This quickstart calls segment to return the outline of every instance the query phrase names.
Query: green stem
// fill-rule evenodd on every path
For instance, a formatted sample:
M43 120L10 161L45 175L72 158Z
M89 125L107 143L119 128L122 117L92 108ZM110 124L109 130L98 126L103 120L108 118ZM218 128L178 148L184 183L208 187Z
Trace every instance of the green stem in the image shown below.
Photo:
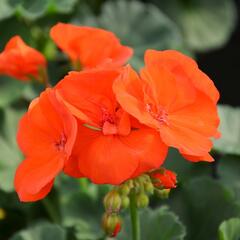
M138 214L138 211L136 203L136 196L135 192L132 192L130 195L130 213L131 217L132 231L132 240L140 240L140 222Z
M47 198L46 198L42 200L42 202L46 210L49 215L49 216L53 222L59 224L61 223L61 219L55 207L56 206L53 206L52 202Z

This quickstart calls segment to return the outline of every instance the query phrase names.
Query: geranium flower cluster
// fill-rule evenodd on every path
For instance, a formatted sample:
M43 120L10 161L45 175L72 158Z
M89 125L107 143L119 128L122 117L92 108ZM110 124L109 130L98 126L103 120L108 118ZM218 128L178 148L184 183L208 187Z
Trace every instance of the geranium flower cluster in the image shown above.
M212 147L212 138L221 136L218 130L219 121L216 104L219 98L219 93L210 78L199 69L195 61L179 52L174 50L157 51L153 50L145 50L145 65L138 74L130 65L123 66L133 54L131 47L123 46L114 34L105 30L89 27L82 27L59 23L52 28L50 34L53 40L62 51L67 54L73 65L78 67L82 71L71 71L56 86L46 89L38 98L33 100L27 112L20 121L17 136L18 144L25 157L16 172L15 181L15 187L21 201L34 201L44 198L51 190L55 177L62 172L72 177L85 177L97 184L109 184L118 185L128 180L147 172L151 172L150 176L158 180L156 186L164 185L168 188L175 187L176 177L171 171L167 171L162 175L156 171L164 163L169 147L175 147L188 160L193 162L202 161L214 161L209 153ZM20 37L14 37L7 45L0 57L1 66L0 72L26 81L31 75L40 80L41 76L41 69L46 67L46 61L40 53L24 44Z

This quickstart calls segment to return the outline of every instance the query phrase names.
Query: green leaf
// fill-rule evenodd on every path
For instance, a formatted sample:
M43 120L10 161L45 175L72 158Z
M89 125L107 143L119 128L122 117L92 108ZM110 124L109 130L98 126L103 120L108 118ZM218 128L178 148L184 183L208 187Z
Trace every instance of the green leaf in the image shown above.
M225 153L233 154L237 154L240 155L240 108L235 108L230 106L224 105L219 105L218 107L220 119L220 131L222 134L221 138L216 140L214 144L214 148L220 152Z
M18 6L18 10L20 15L27 19L34 20L42 16L47 12L48 6L48 0L33 0L35 1L29 0L22 0L20 4Z
M57 225L45 222L43 223L38 223L37 225L26 230L21 231L13 236L10 240L55 240L53 239L60 240L65 240L67 239L66 232L64 229Z
M185 228L174 213L169 211L167 208L162 207L156 210L145 209L147 210L141 215L141 219L142 227L141 225L143 239L160 240L180 240L184 239L186 232L185 233Z
M9 105L13 102L20 98L23 92L25 87L23 83L14 79L9 78L4 76L5 77L0 77L0 107L5 107Z
M102 200L104 196L109 189L108 186L102 185L94 185L88 182L84 182L64 176L59 177L58 188L59 196L61 211L61 215L63 219L63 225L69 227L73 227L75 231L75 235L79 237L79 240L90 240L95 239L100 238L103 234L101 228L101 221L102 215L104 211ZM88 238L84 239L84 236L88 236ZM94 236L98 236L94 238Z
M23 17L23 18L28 20L33 21L47 15L47 14L52 13L57 13L68 14L72 12L78 0L1 0L0 3L0 20L2 20L10 17L14 15L17 15Z
M166 207L162 207L153 210L148 208L143 210L140 214L141 228L141 239L162 240L183 240L186 234L185 228L176 215L172 212ZM131 239L131 232L130 227L131 225L128 218L123 227L122 232L118 235L117 239Z
M0 140L0 178L5 180L0 185L0 189L1 189L8 192L13 190L13 182L14 176L17 166L20 162L22 158L21 154L17 146L16 141L16 134L18 123L19 120L23 112L22 111L18 111L8 108L4 110L4 118L3 123L1 127Z
M233 218L226 221L225 221L220 225L219 230L219 240L239 240L240 238L240 218Z
M220 181L233 190L235 194L237 199L240 201L240 180L239 176L240 170L240 158L239 156L225 155L227 156L223 156L219 161L218 166L218 176Z
M237 202L236 196L232 190L225 186L220 182L216 180L211 179L207 177L199 177L193 179L177 189L169 199L171 208L173 209L187 227L187 240L211 240L216 239L219 224L226 219L233 217L239 216L240 212L240 206Z
M171 170L176 172L177 173L178 185L190 180L194 177L204 176L209 175L211 174L211 170L212 164L208 162L191 162L183 158L179 152L176 149L170 148L168 153L167 158L164 163L164 167Z
M92 227L89 223L84 220L79 218L80 219L74 219L70 220L70 219L66 222L65 223L65 227L66 225L69 229L70 227L73 229L73 233L77 240L94 240L99 239L99 236L93 231Z
M145 4L135 0L131 1L122 0L120 1L110 1L105 3L102 8L101 14L98 20L100 26L116 33L123 43L134 48L135 53L133 58L131 61L135 67L140 67L143 63L143 59L144 51L149 48L160 50L174 48L182 48L182 38L178 28L170 19L155 6L150 4Z
M203 51L218 48L222 46L227 42L231 35L236 25L237 16L236 9L237 9L233 0L190 0L186 1L182 0L175 0L171 1L167 0L160 0L162 1L153 0L156 4L170 16L174 19L177 24L181 27L183 33L187 44L192 50Z
M66 13L64 14L69 13L73 11L75 6L78 1L79 0L51 0L49 6L51 7L49 7L51 12Z
M9 1L7 0L1 0L0 3L0 21L10 17L14 14L15 10L15 7L11 5Z

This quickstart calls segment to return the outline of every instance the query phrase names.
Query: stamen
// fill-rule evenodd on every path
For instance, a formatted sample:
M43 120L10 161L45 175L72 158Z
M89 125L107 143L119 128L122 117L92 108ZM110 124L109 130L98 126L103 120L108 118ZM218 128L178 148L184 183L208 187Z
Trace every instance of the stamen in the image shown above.
M161 124L166 123L164 124L168 124L168 114L166 110L161 106L159 106L158 105L157 110L154 111L154 107L150 104L146 104L145 107L146 111L155 119Z

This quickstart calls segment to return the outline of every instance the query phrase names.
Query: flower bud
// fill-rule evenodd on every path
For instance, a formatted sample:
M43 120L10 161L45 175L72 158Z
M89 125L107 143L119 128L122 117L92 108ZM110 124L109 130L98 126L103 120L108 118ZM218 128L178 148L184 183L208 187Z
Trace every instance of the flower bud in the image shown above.
M119 232L120 232L122 224L122 221L120 217L116 214L109 214L105 213L102 219L102 226L107 235L111 237L116 237Z
M156 188L163 189L165 188L166 189L176 188L177 179L176 178L176 174L173 172L169 170L162 168L159 169L150 173L151 179L153 184Z
M123 195L121 198L122 208L124 208L125 209L129 207L130 200L128 196Z
M162 199L167 199L169 196L171 189L161 189L163 190L157 189L156 192L157 196Z
M147 195L143 193L141 193L137 195L136 198L136 203L138 208L142 208L147 207L149 203L149 199Z
M120 194L115 190L113 190L108 193L107 194L104 199L104 205L107 212L118 212L120 210L121 206L121 199Z
M131 190L134 186L134 181L131 179L127 181L127 184Z
M144 184L144 188L146 192L146 193L153 194L154 190L154 187L152 183L151 182L147 182Z
M129 194L131 190L131 189L128 183L124 183L126 184L123 184L119 186L119 190L121 194L126 196L129 195Z

